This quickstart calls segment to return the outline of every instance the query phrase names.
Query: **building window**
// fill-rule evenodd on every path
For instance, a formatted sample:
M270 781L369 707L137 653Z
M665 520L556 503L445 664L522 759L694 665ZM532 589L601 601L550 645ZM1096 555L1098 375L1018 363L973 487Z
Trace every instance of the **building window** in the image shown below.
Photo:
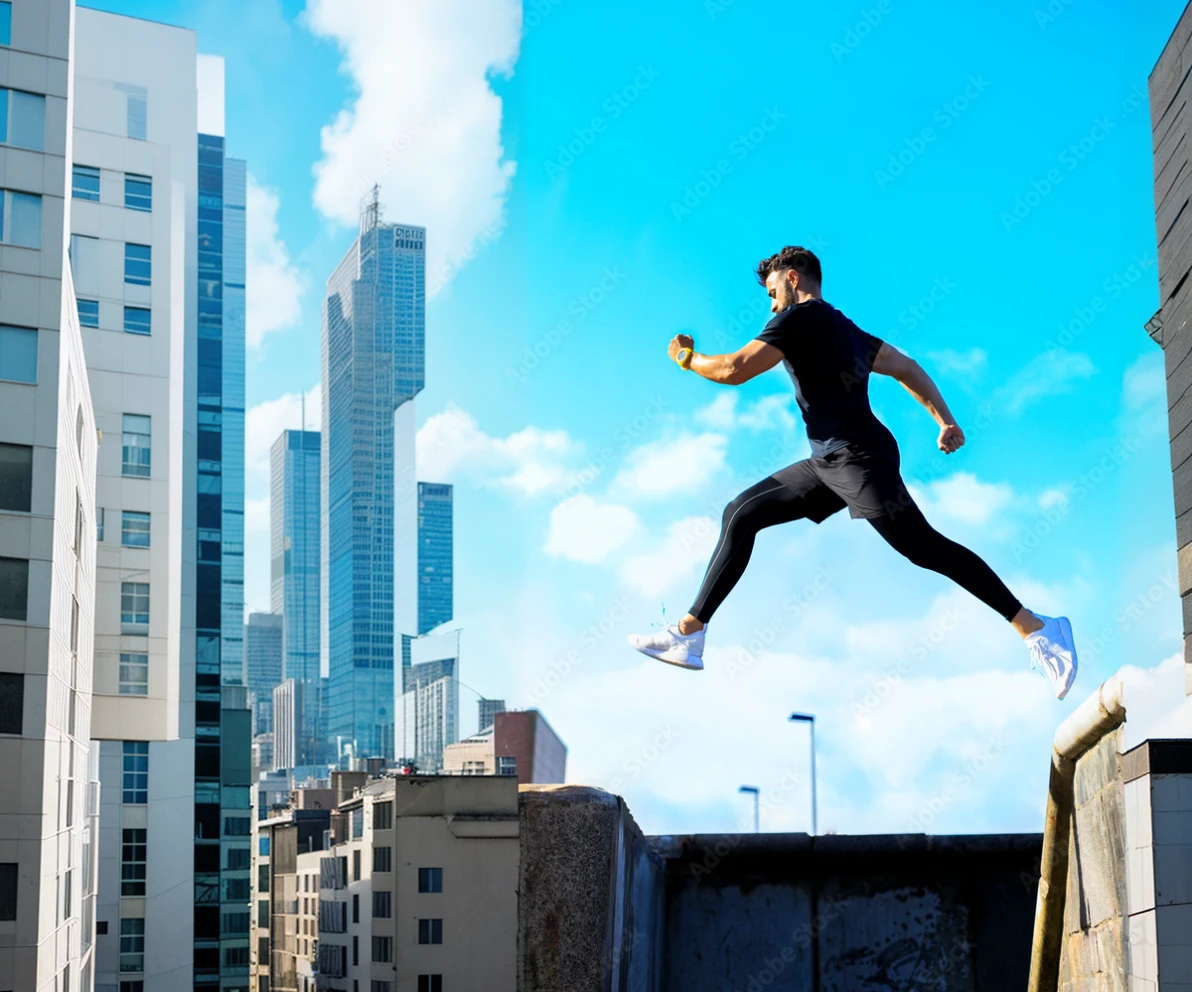
M72 234L69 241L68 256L76 292L88 296L97 296L99 292L99 238Z
M31 446L0 443L0 509L6 510L28 512L31 508L32 470L33 450Z
M9 0L0 0L0 45L9 46L11 43L11 3Z
M151 310L147 308L131 306L124 306L124 332L146 336L151 334Z
M103 507L97 507L97 542L103 542L104 538L104 530L105 512Z
M147 211L151 211L152 183L151 177L129 173L125 175L124 202L125 208Z
M150 587L148 583L125 582L121 583L121 633L132 635L147 635L149 623L149 593Z
M146 829L122 829L121 896L144 896L146 891Z
M246 903L250 897L250 883L248 878L224 878L224 902Z
M24 675L20 673L0 673L0 734L21 734L23 730L23 685Z
M122 745L123 776L122 785L122 802L126 804L147 804L147 795L149 748L147 741L124 741Z
M363 808L358 808L351 811L351 834L352 838L360 838L363 834Z
M356 881L360 879L361 875L361 850L358 848L352 851L353 875L353 880Z
M0 143L40 151L44 149L45 121L45 96L17 90L0 89Z
M42 196L38 195L6 190L0 192L0 241L12 245L40 249L41 229Z
M130 981L121 981L119 985L119 992L144 992L144 982L141 980L132 980Z
M418 885L419 883L418 891L421 893L442 893L442 868L434 868L419 868Z
M144 653L121 653L119 669L119 695L147 695L148 675L148 655Z
M149 477L151 473L151 417L125 413L123 417L123 455L122 474L126 476Z
M359 934L352 934L352 963L354 967L359 965Z
M249 962L249 950L247 946L241 947L229 947L225 949L225 954L224 965L230 967L240 967L247 966Z
M151 246L132 243L125 243L125 282L129 284L149 286L151 282Z
M29 383L35 383L37 379L37 368L38 336L36 330L5 325L0 325L0 379Z
M142 89L139 93L129 93L127 103L127 137L139 140L146 140L147 128L147 95Z
M379 963L391 963L393 959L393 938L386 936L372 936L372 961Z
M517 775L516 762L516 756L497 756L497 775Z
M150 514L145 512L124 510L122 514L122 545L132 547L150 547Z
M72 197L92 201L100 201L100 170L96 167L74 164L72 171Z
M77 306L79 323L81 327L94 328L98 328L99 324L99 308L98 301L94 300L78 299Z
M373 805L373 830L391 829L392 825L393 802L378 802Z
M359 894L353 894L352 901L352 923L359 923Z
M442 918L436 919L418 919L418 944L442 944Z
M251 819L248 817L225 817L224 822L224 836L249 836L251 833Z
M392 992L392 984L388 981L373 979L371 982L370 992Z
M417 992L442 992L442 975L418 975Z
M389 891L373 891L373 901L372 914L373 918L378 918L387 919L392 917L392 893Z
M248 870L251 866L251 856L248 848L228 848L226 868L230 870Z
M144 968L144 918L127 918L120 921L120 944L119 967L120 972L142 972Z
M391 847L385 846L381 847L374 847L373 872L389 872L392 870L391 863Z
M259 837L258 846L260 856L268 856L270 852L270 836L267 834L263 834Z
M18 863L0 863L0 921L16 921L18 872Z
M23 621L27 619L28 577L28 560L22 559L0 557L0 619L18 620Z

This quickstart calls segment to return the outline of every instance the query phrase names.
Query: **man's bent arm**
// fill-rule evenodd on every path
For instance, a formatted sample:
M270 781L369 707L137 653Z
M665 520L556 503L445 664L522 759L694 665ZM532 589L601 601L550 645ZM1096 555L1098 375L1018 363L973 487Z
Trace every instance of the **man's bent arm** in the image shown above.
M710 381L732 385L742 384L776 365L783 357L782 351L773 345L754 339L732 354L709 355L694 353L689 368Z
M925 407L941 428L955 425L956 421L935 383L924 369L913 359L887 343L883 341L872 367L872 371L894 378L919 402Z

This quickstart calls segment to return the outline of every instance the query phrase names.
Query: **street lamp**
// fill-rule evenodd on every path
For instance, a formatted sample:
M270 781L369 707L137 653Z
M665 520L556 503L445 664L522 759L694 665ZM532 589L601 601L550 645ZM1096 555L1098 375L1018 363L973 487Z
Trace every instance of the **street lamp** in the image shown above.
M752 794L754 798L755 826L755 833L760 832L760 791L758 787L743 785L739 787L739 793Z
M812 814L812 835L814 836L818 834L817 821L816 759L815 746L815 716L811 714L791 713L790 721L808 723L810 728L811 772Z

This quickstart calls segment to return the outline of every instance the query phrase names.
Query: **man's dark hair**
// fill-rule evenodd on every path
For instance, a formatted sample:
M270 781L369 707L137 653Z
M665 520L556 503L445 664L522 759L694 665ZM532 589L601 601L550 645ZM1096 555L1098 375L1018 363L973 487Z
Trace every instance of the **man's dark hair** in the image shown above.
M756 269L757 280L764 286L767 278L771 272L793 269L802 277L806 277L818 286L822 284L822 272L819 259L811 250L798 246L785 246L778 252L759 262Z

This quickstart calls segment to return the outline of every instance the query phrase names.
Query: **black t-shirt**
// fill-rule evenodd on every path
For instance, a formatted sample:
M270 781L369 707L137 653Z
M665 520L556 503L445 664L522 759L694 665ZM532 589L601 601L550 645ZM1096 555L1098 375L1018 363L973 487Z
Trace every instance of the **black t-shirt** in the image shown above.
M858 328L848 317L820 298L789 306L771 319L757 338L783 351L785 366L795 386L796 397L804 419L813 455L821 458L851 442L873 453L897 452L897 445L892 433L873 415L868 396L868 378L882 340Z

